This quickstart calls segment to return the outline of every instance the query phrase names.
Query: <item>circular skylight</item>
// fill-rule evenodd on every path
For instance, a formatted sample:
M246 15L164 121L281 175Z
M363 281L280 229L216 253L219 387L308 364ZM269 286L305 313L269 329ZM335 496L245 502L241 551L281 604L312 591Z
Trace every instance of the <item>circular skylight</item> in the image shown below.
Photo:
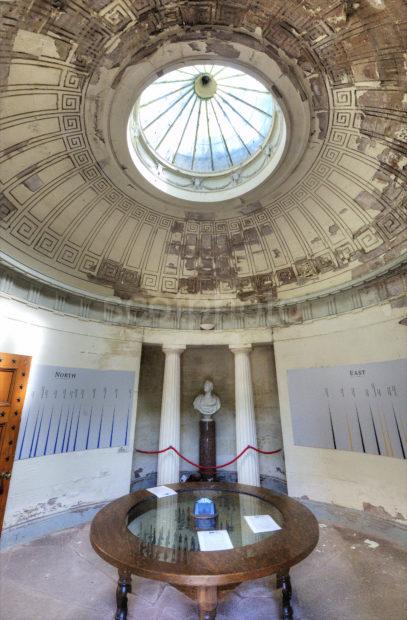
M182 171L200 173L218 173L237 167L256 155L268 137L272 126L273 112L273 97L266 87L253 77L233 68L215 65L195 65L173 71L156 80L143 91L139 103L139 125L146 143L158 158Z
M283 115L270 90L255 77L237 68L214 64L195 64L172 70L157 79L144 89L134 107L129 122L129 145L133 160L142 173L154 184L170 194L193 200L215 201L239 195L249 190L267 177L280 159L285 142L285 123Z

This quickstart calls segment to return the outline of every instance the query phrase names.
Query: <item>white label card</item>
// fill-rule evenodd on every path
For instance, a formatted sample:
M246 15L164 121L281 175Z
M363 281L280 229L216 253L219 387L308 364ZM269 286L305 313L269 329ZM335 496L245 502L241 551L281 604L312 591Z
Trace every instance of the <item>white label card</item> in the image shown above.
M254 533L261 533L275 531L282 529L270 515L254 515L252 516L246 516L244 517L249 526Z
M200 551L215 551L233 549L233 545L227 530L211 530L207 531L197 531L198 536Z
M159 498L175 495L177 495L177 492L170 488L166 486L159 486L147 489L147 491L148 491Z

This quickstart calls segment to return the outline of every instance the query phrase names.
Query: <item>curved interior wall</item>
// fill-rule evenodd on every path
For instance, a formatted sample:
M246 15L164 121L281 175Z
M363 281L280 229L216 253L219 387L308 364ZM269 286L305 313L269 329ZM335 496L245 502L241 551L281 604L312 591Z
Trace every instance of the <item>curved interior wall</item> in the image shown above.
M392 308L390 303L382 306L348 314L344 316L316 321L286 329L276 328L274 332L274 343L287 475L288 493L293 496L373 512L377 515L407 520L407 469L403 459L349 451L302 447L294 444L287 376L287 370L295 368L318 368L357 364L362 368L365 364L406 358L407 344L407 327L399 322L406 316L404 308Z
M141 352L141 335L136 330L97 324L87 321L61 316L5 298L0 297L0 351L32 356L31 378L36 365L46 365L87 369L130 371L134 376L134 388L133 409L130 420L127 446L67 452L14 461L1 544L24 540L25 535L31 538L53 529L60 529L88 519L97 507L129 491L134 434L135 414L137 399L138 377Z
M402 462L392 458L293 446L286 369L400 358L406 337L401 325L404 282L399 270L405 245L406 219L405 40L407 4L402 0L349 3L332 0L317 3L286 0L283 14L279 2L230 3L208 0L203 4L177 0L171 3L127 3L125 12L115 11L114 3L64 3L64 11L43 3L6 3L4 75L8 83L3 105L4 118L0 173L3 193L0 203L0 290L6 294L3 308L7 321L0 324L1 346L49 363L77 364L87 368L105 367L108 351L117 368L137 366L140 351L133 357L127 347L181 341L188 345L228 345L242 342L271 343L274 338L290 493L362 509L364 503L380 506L390 515L406 514ZM109 135L109 123L121 118L110 105L115 92L119 103L132 66L139 73L156 51L165 55L170 43L198 54L244 60L243 53L257 59L265 52L281 66L281 82L291 83L303 103L311 102L311 140L295 171L283 166L276 172L289 175L287 181L276 187L276 177L227 208L208 214L151 194L152 188L131 187L123 160L116 161ZM46 516L75 506L83 471L90 472L83 502L109 498L129 484L132 455L112 451L92 453L59 455L16 463L9 508L25 525L39 516L31 505L38 505ZM69 485L72 498L46 505L55 495L48 484L50 474L61 497ZM198 332L201 322L215 323L211 335ZM105 480L96 472L111 471Z
M301 325L275 329L265 328L211 332L128 328L74 318L2 296L0 300L0 350L33 356L33 364L45 364L97 369L128 370L135 373L135 394L137 389L142 343L162 346L175 343L198 347L184 353L194 358L205 345L223 347L245 343L273 345L275 356L288 487L289 495L362 510L375 510L380 514L399 519L406 518L407 510L405 463L400 459L356 453L294 446L286 374L287 369L330 366L401 359L405 354L407 339L406 327L399 322L406 316L401 300L327 319L313 320ZM128 451L110 448L27 459L15 462L8 502L2 544L24 539L25 531L31 538L47 530L46 521L52 520L54 530L89 518L102 503L128 492L133 470L133 446L137 399L134 399ZM191 394L199 390L202 376L200 371L184 394L183 406L189 406ZM184 448L189 456L196 456L188 445L188 431L184 429ZM263 387L255 382L255 397ZM154 387L159 394L159 378ZM217 391L222 395L221 383ZM216 367L212 372L216 380Z

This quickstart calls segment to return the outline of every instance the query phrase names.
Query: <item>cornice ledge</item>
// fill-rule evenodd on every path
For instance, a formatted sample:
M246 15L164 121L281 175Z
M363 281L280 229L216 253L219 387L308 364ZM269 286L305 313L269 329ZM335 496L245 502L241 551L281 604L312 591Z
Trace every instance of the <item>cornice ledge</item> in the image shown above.
M83 319L117 325L166 329L199 330L203 316L215 325L215 329L222 330L285 326L342 314L402 297L406 291L406 281L403 268L407 260L407 256L402 256L366 275L338 287L329 289L313 294L277 301L245 306L211 308L184 308L179 306L145 305L90 293L74 287L59 283L55 280L30 269L24 269L14 260L0 252L0 292L9 297L32 306ZM386 286L387 281L392 278L391 286Z

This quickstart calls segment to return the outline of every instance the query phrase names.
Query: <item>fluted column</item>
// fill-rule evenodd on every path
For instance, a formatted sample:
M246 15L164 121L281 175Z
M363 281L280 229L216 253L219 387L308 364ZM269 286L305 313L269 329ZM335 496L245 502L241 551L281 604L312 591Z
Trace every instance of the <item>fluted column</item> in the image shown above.
M230 346L230 350L233 352L235 360L235 398L236 432L236 445L237 453L240 453L248 444L257 447L257 441L253 394L250 359L251 345L243 345L241 346ZM259 461L258 454L252 450L248 450L237 462L237 467L238 483L259 486L260 486Z
M165 354L165 362L160 425L159 448L161 450L171 445L180 450L180 357L186 346L169 346L162 349ZM179 458L172 450L158 456L157 484L159 485L175 483L179 482Z

